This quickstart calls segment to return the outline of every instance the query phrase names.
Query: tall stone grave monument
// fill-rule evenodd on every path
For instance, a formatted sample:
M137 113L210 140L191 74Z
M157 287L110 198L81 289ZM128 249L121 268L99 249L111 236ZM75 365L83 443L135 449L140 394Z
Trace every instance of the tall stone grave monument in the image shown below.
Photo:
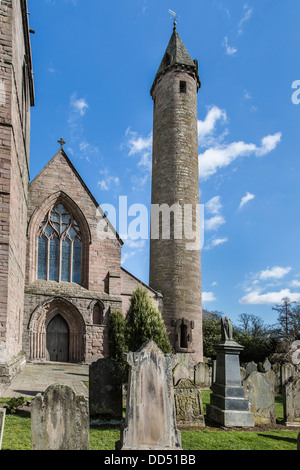
M89 450L89 418L88 401L82 396L77 396L72 388L64 385L54 384L47 388L44 395L38 394L31 404L31 440L32 450Z
M249 411L249 403L245 396L244 388L241 383L239 354L244 348L233 340L231 320L226 317L221 320L221 327L222 339L220 343L213 346L217 352L216 365L216 379L212 386L212 392L209 405L207 405L207 418L226 427L254 427L254 417L253 413Z
M180 433L177 429L176 424L176 416L172 375L173 356L169 354L164 354L153 341L149 341L142 346L137 352L130 352L126 354L126 359L130 367L128 386L128 390L125 422L121 432L121 439L116 444L116 450L153 450L181 450L181 442Z

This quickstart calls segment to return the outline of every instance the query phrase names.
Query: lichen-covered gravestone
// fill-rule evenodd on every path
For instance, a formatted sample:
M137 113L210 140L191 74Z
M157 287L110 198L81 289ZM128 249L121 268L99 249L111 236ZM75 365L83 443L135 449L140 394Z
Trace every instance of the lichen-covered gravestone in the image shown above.
M118 363L108 358L104 358L93 362L89 367L89 395L90 417L105 420L122 420L122 369Z
M130 367L128 385L128 389L125 424L121 430L121 439L116 444L117 450L153 450L181 450L180 432L176 428L176 416L174 400L174 393L172 379L172 368L173 356L169 354L164 354L153 341L149 341L142 346L137 352L130 352L126 354L126 359Z
M178 383L174 388L175 400L176 416L177 424L179 428L200 428L205 427L205 423L203 411L203 406L201 393L200 388L193 384L191 380L187 379L180 379Z
M283 397L284 419L287 426L300 426L300 377L291 377L283 386Z
M81 395L77 396L72 388L64 385L54 384L45 391L44 395L38 394L31 404L31 438L32 450L89 450L89 412L88 401Z

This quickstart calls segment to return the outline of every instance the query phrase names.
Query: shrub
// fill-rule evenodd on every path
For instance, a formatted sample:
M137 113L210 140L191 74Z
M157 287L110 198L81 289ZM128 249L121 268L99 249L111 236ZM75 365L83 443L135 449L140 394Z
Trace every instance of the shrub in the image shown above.
M153 340L160 349L165 353L171 353L172 351L165 325L158 309L154 304L143 287L138 287L133 293L131 299L130 307L127 313L125 321L125 339L129 351L137 351L147 340Z
M125 334L125 320L121 312L117 311L112 311L109 315L107 327L108 331L108 342L109 354L110 358L122 364L124 361L124 352L126 351Z

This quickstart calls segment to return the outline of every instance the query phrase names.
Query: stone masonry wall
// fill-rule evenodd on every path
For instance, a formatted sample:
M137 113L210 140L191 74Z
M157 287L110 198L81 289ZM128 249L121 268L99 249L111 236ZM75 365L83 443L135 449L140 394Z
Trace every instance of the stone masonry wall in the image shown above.
M108 352L105 323L110 310L122 310L120 268L122 243L115 235L104 239L99 236L98 225L103 218L98 205L64 152L60 150L30 184L29 191L27 262L27 269L25 293L25 314L23 328L23 347L29 359L46 360L45 342L47 325L52 317L52 304L56 309L57 313L61 314L67 322L70 330L70 340L76 350L70 344L70 361L75 362L90 362L106 356ZM82 260L82 285L71 283L37 280L38 230L44 217L57 201L62 202L72 213L78 224L81 231L83 241ZM104 306L104 320L102 325L93 325L92 304L99 299Z
M154 88L152 95L154 103L153 139L152 188L152 204L166 204L170 207L174 204L180 204L180 208L189 203L194 208L193 222L195 230L195 212L199 199L198 154L197 115L197 84L195 78L184 69L174 67L160 77ZM202 328L200 248L195 250L188 250L186 243L192 241L186 239L182 233L182 239L174 239L172 232L175 223L171 220L171 239L163 240L161 236L156 240L152 238L150 244L150 286L156 290L161 291L164 297L164 303L163 314L172 344L177 352L188 352L192 362L196 363L202 361ZM189 338L188 347L183 350L180 346L179 329L178 325L182 319L187 320L186 325L189 330ZM186 93L180 93L180 81L186 81Z
M16 373L20 360L20 355L22 344L21 328L23 316L25 265L26 241L26 227L29 171L30 105L31 106L28 74L24 73L23 63L28 61L25 44L26 38L23 24L21 6L27 3L19 0L3 0L0 4L0 223L1 227L0 236L0 250L1 254L0 273L0 380L8 380Z

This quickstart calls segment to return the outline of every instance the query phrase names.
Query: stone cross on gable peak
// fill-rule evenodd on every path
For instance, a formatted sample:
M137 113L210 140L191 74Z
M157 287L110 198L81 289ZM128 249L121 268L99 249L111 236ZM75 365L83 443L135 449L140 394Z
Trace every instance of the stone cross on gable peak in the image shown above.
M62 139L58 140L58 142L61 146L61 150L63 150L63 145L67 143L61 138Z

